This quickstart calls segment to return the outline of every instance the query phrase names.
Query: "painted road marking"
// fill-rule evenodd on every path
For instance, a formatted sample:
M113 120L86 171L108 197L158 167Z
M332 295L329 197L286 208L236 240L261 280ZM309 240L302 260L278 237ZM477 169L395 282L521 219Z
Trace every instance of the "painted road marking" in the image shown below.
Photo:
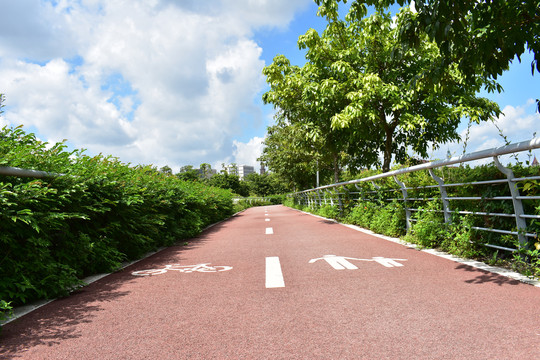
M267 229L266 227L266 234L273 234L273 229L272 227L268 227Z
M133 276L148 276L162 274L168 271L177 271L182 273L203 272L218 272L231 270L233 268L230 266L213 266L208 263L201 263L203 264L189 265L171 264L167 265L163 268L159 269L150 269L131 272Z
M267 222L271 220L269 219L265 219L266 222L267 220Z
M325 255L321 258L310 259L309 263L313 263L319 260L324 260L336 270L341 270L345 269L354 270L359 268L347 260L368 261L373 261L378 263L386 267L401 267L405 265L401 264L396 261L407 261L407 259L401 259L378 257L373 257L370 259L361 259L341 256L331 255Z
M268 215L270 214L265 214L266 217L270 216Z
M274 288L285 287L283 276L279 259L279 257L266 257L266 288Z

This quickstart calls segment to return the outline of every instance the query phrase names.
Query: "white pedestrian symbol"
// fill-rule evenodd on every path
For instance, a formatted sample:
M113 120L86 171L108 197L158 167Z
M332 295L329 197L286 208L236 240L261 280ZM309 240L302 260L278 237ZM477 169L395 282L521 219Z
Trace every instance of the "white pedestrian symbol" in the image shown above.
M310 259L309 263L313 263L319 260L324 260L336 270L341 270L345 269L354 270L359 268L347 260L366 261L373 261L378 263L386 267L400 267L404 265L396 261L405 261L408 259L402 259L379 257L373 257L370 259L362 259L342 256L330 255L325 255L321 258Z
M406 261L406 259L396 259L380 257L373 257L372 260L386 267L401 267L404 265L399 263L396 261Z

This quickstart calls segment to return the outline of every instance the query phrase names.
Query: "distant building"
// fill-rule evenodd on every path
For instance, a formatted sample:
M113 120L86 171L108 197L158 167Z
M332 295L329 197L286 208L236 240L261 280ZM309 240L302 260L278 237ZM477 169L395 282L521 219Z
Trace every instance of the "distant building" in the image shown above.
M255 173L254 166L244 165L240 165L236 168L238 168L238 175L240 179L241 180L242 180L248 175L252 173Z
M228 165L226 168L227 174L232 175L237 175L238 177L239 173L238 166L232 165Z
M539 163L535 155L532 163L531 166L539 166Z

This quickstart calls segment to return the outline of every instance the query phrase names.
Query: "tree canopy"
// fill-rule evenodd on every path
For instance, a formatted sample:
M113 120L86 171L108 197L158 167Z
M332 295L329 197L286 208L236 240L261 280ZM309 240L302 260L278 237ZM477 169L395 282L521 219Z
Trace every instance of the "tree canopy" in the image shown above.
M264 102L274 104L277 110L277 125L266 141L277 138L276 132L288 133L281 138L293 138L297 143L298 152L305 155L310 149L325 162L325 157L331 154L334 164L352 168L369 167L380 164L379 154L383 154L382 169L388 171L393 157L399 163L407 161L409 149L423 157L427 157L428 147L459 139L457 128L462 118L466 117L476 122L488 120L500 113L499 107L489 100L477 97L476 93L483 87L496 88L497 83L480 76L468 82L456 64L435 68L433 64L441 62L441 51L424 33L417 47L404 46L399 37L412 13L408 8L401 9L394 23L390 14L380 11L367 18L359 5L352 7L344 20L338 16L336 1L326 1L319 7L319 14L327 18L328 24L322 35L310 28L298 41L299 47L306 50L307 63L303 67L292 66L283 55L276 56L273 63L263 70L271 89L263 95ZM275 162L265 156L271 169Z
M414 0L415 12L408 13L400 29L400 39L405 46L419 47L424 33L439 46L442 60L436 65L444 67L455 63L467 79L473 79L479 76L495 79L509 68L509 64L516 58L521 62L521 56L527 51L535 55L531 64L531 73L540 72L540 6L537 0L507 0L503 1L483 0L478 1L464 0ZM411 4L412 0L352 0L351 11L364 16L367 11L366 5L372 5L381 10L393 4L406 5ZM314 0L321 6L320 13L326 16L335 17L339 0ZM496 90L501 91L500 87Z

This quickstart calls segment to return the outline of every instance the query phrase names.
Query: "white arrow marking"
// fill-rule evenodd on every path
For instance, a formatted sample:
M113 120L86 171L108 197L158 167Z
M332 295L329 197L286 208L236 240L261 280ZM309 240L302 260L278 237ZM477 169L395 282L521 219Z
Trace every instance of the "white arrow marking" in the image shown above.
M274 288L285 287L283 276L279 259L279 257L266 257L266 288Z
M361 259L341 256L331 255L325 255L321 258L310 259L309 263L313 263L319 260L324 260L332 267L337 270L343 270L345 269L354 270L359 268L354 265L347 260L366 261L373 261L378 263L386 267L401 267L405 265L401 264L396 261L407 261L407 259L400 259L380 257L372 257L372 259Z
M386 267L400 267L404 266L403 264L396 262L399 261L406 261L406 259L396 259L380 257L373 257L372 260Z
M347 260L350 259L358 260L360 259L348 258L342 256L330 255L324 255L323 258L313 259L310 260L309 263L313 263L319 260L326 260L327 263L337 270L343 270L345 269L354 270L359 268L354 265Z

